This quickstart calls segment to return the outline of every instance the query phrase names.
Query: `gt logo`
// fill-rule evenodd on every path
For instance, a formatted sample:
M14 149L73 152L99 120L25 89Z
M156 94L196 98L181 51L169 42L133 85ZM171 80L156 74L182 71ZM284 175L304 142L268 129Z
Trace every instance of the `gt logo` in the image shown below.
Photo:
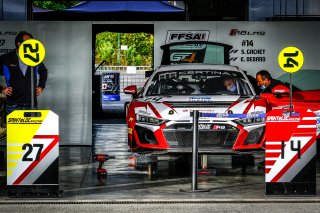
M170 61L181 61L188 57L192 55L192 53L188 52L181 52L179 53L174 53L170 55Z

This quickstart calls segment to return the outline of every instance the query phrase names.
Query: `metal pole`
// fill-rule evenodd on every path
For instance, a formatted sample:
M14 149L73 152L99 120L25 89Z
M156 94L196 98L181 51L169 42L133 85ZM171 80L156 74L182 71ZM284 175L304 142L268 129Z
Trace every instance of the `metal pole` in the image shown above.
M35 93L34 89L35 91L34 84L34 67L31 67L31 109L34 109L35 105L34 103L35 101L35 96L34 91Z
M185 9L186 21L190 21L190 17L188 4L189 4L187 0L185 3Z
M197 178L198 160L198 142L199 140L198 127L199 111L195 110L194 112L193 110L193 141L192 160L192 189L193 191L197 190L198 186L197 182Z
M290 116L291 114L293 109L292 98L292 73L290 73Z
M190 192L194 193L195 192L207 192L210 190L198 190L197 174L198 170L198 152L199 134L198 130L199 118L200 114L198 110L195 110L189 114L193 117L193 138L192 157L192 186L190 191L188 190L186 190L180 189L181 192Z
M275 15L275 11L274 0L273 1L272 3L273 7L273 19Z
M287 0L285 0L285 18L287 15Z

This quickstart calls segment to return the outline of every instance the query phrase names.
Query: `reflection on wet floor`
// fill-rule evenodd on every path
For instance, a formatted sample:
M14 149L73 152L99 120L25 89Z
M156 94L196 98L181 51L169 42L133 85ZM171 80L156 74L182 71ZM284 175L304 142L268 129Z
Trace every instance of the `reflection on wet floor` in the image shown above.
M93 146L60 146L59 173L60 171L60 187L63 192L63 199L134 199L138 196L152 198L166 197L170 195L178 196L188 198L190 195L179 193L179 189L188 189L191 184L191 156L183 158L179 157L158 156L156 165L154 164L154 171L152 176L148 175L148 164L143 164L137 165L134 159L135 153L130 152L127 142L127 128L123 121L115 123L97 122L93 125ZM213 193L208 193L196 195L196 198L213 198L217 196L221 198L248 197L264 196L264 169L259 169L255 166L248 167L245 174L243 168L231 166L231 156L210 156L208 160L210 169L207 175L199 175L199 184L203 187L209 189L214 189ZM104 154L115 156L115 159L111 159L105 162L103 166L107 171L108 174L106 178L97 177L97 171L98 163L94 159L94 154ZM4 163L0 167L0 197L4 197L6 181ZM6 148L1 146L0 151Z
M93 139L94 143L93 148L89 147L61 147L60 155L63 161L60 161L60 175L64 190L64 196L71 196L84 194L101 191L101 193L126 189L136 189L149 187L182 183L190 183L191 171L191 156L182 158L165 156L158 156L152 176L148 175L148 164L144 163L137 165L135 161L136 154L131 152L127 144L127 129L126 124L117 124L95 123L93 129ZM200 176L199 181L204 183L219 173L218 175L234 176L236 174L241 176L242 168L231 168L231 156L221 156L217 157L211 157L215 167L219 167L220 169L209 170L209 176ZM98 178L96 171L98 163L93 160L94 154L105 154L115 156L115 159L111 159L105 162L103 166L107 171L107 178ZM262 178L263 170L251 169L246 171ZM80 159L78 153L81 157Z

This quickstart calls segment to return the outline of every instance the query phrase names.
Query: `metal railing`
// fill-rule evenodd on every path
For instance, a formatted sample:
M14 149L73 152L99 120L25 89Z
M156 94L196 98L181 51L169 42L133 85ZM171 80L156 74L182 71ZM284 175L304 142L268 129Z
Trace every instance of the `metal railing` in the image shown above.
M152 67L150 66L100 66L97 70L95 74L98 75L99 75L104 72L117 71L121 72L128 73L128 71L133 69L137 72L135 73L139 73L152 70Z

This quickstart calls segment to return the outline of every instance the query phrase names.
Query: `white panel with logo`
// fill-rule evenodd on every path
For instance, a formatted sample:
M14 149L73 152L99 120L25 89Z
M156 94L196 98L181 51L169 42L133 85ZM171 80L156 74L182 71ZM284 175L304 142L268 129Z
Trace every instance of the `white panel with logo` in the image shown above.
M208 41L223 43L234 46L230 53L230 64L238 66L245 70L250 74L254 76L260 70L265 69L272 73L273 77L277 77L284 72L279 67L277 61L278 54L285 46L298 46L305 55L304 69L319 69L319 57L317 52L320 41L320 22L238 22L155 22L155 40L154 61L155 67L159 66L161 62L162 54L161 46L168 43L190 41L204 41L208 38Z

